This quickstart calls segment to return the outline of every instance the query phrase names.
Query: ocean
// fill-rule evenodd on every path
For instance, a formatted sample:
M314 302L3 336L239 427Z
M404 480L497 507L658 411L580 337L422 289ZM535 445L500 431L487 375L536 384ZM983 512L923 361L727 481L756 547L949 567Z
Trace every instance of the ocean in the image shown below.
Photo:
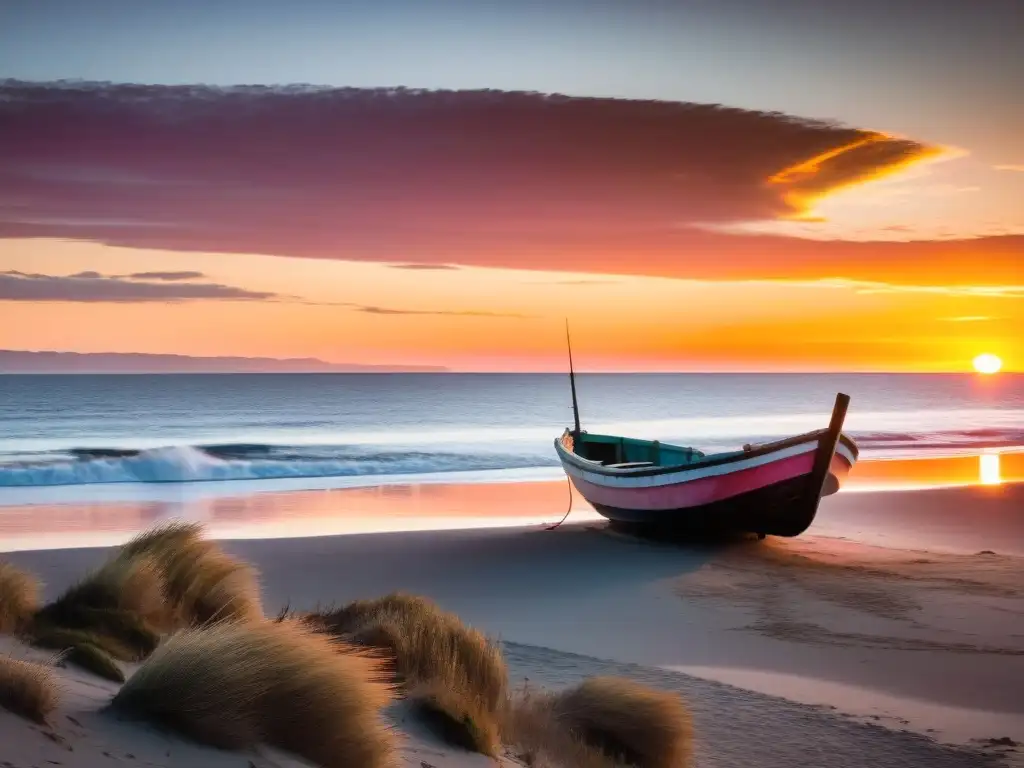
M231 375L0 375L0 489L125 484L288 480L291 488L368 485L453 478L489 481L554 478L561 476L551 443L573 420L567 376L553 374L241 374ZM1011 450L1024 446L1024 375L782 374L580 374L577 378L583 428L692 445L710 453L826 426L836 391L853 396L846 429L859 443L863 459L953 455L995 448Z

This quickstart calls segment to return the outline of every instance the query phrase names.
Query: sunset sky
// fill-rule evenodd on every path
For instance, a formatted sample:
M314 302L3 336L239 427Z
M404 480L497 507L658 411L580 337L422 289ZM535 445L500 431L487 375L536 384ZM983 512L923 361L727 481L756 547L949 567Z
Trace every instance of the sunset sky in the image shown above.
M1001 356L1006 370L1024 371L1024 51L1018 42L1024 15L1018 0L931 2L925 15L918 0L843 2L732 0L450 0L154 2L41 0L0 5L0 151L0 349L164 353L204 356L311 357L343 363L446 366L455 370L563 370L565 317L570 318L578 367L591 370L828 370L963 371L983 351Z

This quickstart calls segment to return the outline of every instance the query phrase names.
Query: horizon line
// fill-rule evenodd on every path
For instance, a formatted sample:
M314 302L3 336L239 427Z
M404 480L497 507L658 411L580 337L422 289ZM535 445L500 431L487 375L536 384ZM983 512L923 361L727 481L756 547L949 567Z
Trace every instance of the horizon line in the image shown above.
M568 371L540 370L464 370L442 369L428 370L413 368L403 370L397 366L380 365L380 370L326 371L293 370L241 371L113 371L93 370L71 371L0 371L0 376L74 376L78 375L101 376L271 376L326 376L451 375L547 375L568 376ZM688 370L609 370L605 369L589 370L576 370L576 374L587 375L896 375L919 376L925 375L982 376L978 372L971 370L903 370L865 369L843 370L839 369L741 370L692 369ZM1004 370L991 377L996 379L1000 375L1024 375L1024 370Z

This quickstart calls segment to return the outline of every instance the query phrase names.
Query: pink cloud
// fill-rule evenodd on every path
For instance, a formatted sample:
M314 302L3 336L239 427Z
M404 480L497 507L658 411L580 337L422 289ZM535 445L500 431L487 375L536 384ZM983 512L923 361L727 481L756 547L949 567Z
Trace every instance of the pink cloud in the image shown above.
M0 237L60 237L131 247L392 262L411 268L469 265L719 278L810 276L884 279L910 272L937 276L936 263L967 272L969 280L1005 277L1022 250L1019 236L936 244L812 243L794 238L724 234L730 224L792 215L804 200L904 165L935 150L917 142L793 116L713 105L562 97L528 93L247 87L227 88L59 83L0 82Z

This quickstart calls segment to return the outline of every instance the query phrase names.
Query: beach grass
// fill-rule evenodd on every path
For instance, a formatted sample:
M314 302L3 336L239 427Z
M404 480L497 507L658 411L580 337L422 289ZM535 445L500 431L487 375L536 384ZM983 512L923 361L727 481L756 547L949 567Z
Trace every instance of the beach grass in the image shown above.
M64 661L96 674L101 677L119 683L124 681L124 674L113 659L133 660L136 654L131 648L111 637L84 630L68 629L49 626L36 622L26 639L34 646L61 652Z
M68 660L110 679L116 679L114 659L133 662L147 658L158 646L162 635L187 626L225 619L262 620L259 584L255 568L223 552L216 543L204 539L200 524L176 522L151 529L133 538L91 573L35 613L27 633L32 644L69 652Z
M203 539L203 529L200 523L183 521L172 521L151 528L138 534L119 548L118 555L129 559L141 556L150 556L157 557L183 550Z
M119 655L125 660L137 660L145 657L154 650L159 642L157 627L167 621L162 576L151 558L121 558L116 555L36 613L34 635L41 638L53 630L76 630L94 636L109 638L123 652Z
M149 530L137 536L124 545L118 554L119 558L129 560L147 558L155 561L163 579L167 611L172 626L179 627L225 619L254 620L263 618L257 570L252 566L225 553L216 543L204 538L203 527L197 523L175 521Z
M586 743L554 718L552 711L553 696L544 693L534 694L527 685L510 698L504 712L501 728L503 742L508 745L519 760L530 768L622 768L613 757Z
M134 660L136 654L130 647L111 637L86 630L56 627L36 622L27 637L30 644L36 647L60 651L65 651L79 645L90 645L100 649L113 658L126 661Z
M256 621L263 619L258 574L254 567L227 554L212 542L204 541L174 556L167 564L167 581L179 625L201 624L223 620Z
M444 610L428 598L402 593L392 593L376 599L354 601L340 609L311 613L306 620L330 633L365 646L379 648L393 655L398 681L411 687L422 684L440 683L450 687L464 687L492 710L497 710L505 698L508 681L508 672L498 643L477 630L464 624L458 616Z
M12 657L0 655L0 707L38 724L45 724L49 715L58 707L60 695L60 689L50 666L43 664L16 659Z
M626 678L614 677L591 677L572 688L553 695L544 705L553 721L564 727L579 741L619 763L640 768L676 768L689 764L692 754L692 718L688 709L678 695L646 686Z
M0 562L0 633L15 634L23 631L27 628L39 606L40 583L34 576L8 563Z
M82 642L72 646L64 653L63 660L67 663L72 664L107 680L117 683L122 683L126 680L124 673L109 654L101 648L88 642Z
M409 692L408 698L420 721L439 738L450 745L496 758L501 745L500 724L494 713L484 708L480 700L467 695L463 692L435 682L418 686Z
M127 681L111 702L112 710L166 727L202 743L225 749L251 749L263 742L295 754L319 766L375 768L391 765L397 738L381 719L381 710L393 700L393 691L379 662L353 647L290 620L249 622L224 621L183 630L170 637Z
M445 611L429 599L404 593L393 593L376 599L355 601L341 608L317 611L302 618L309 626L355 644L385 653L392 662L396 681L407 694L426 724L448 743L492 755L497 751L501 709L506 697L508 673L499 645L479 631L467 626L454 614Z

